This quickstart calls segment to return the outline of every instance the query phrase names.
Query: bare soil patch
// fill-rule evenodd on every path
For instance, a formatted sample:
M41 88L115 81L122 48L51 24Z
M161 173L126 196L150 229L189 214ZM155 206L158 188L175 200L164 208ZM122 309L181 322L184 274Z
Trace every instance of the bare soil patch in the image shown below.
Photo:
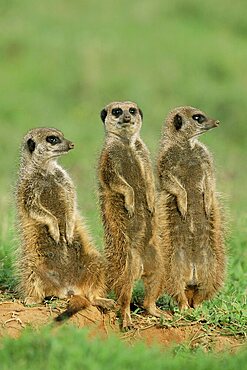
M211 332L205 329L201 323L197 322L188 323L181 321L174 326L170 327L164 323L162 325L159 319L149 316L133 314L134 329L124 333L120 329L119 320L114 312L103 313L94 307L81 311L66 321L61 324L54 323L54 318L66 309L66 301L53 301L39 306L25 307L21 301L14 299L4 299L4 296L0 296L0 338L7 335L15 338L19 337L24 328L31 327L37 329L45 325L50 325L54 327L54 331L59 325L73 325L79 328L90 327L90 336L99 335L103 338L107 338L112 333L116 334L124 341L130 344L139 341L144 341L149 345L157 343L164 349L175 344L182 344L194 348L199 346L203 347L205 351L214 350L217 352L227 350L234 352L244 344L243 338L232 336L223 336L220 332Z

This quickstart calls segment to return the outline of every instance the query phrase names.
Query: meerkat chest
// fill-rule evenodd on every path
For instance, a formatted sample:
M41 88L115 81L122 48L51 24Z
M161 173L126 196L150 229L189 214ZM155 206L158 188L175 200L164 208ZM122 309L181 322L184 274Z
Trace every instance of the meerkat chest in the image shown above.
M197 150L193 149L186 149L180 151L179 155L176 156L176 164L174 170L183 181L186 184L194 183L192 184L199 183L201 182L204 176L204 163L203 159L201 155Z
M121 166L120 164L121 173L122 175L125 179L131 186L136 187L143 185L143 181L142 166L140 158L135 150L130 147L126 147L121 155L120 162Z
M41 194L40 199L41 202L44 207L50 210L53 214L57 216L62 215L67 212L66 211L69 206L70 208L70 204L74 198L73 194L73 190L69 182L61 178L61 175L57 176L57 174L48 174L44 180Z

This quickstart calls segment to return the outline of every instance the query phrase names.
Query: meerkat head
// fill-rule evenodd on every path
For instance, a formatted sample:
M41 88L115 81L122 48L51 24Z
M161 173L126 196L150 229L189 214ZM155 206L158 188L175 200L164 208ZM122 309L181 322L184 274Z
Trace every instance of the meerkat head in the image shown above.
M36 128L29 131L25 136L23 140L22 147L22 152L25 157L34 162L39 163L43 163L56 158L63 154L67 153L69 150L74 148L74 144L70 141L64 138L63 132L53 128Z
M214 119L208 118L205 113L193 107L186 106L184 107L180 107L176 108L169 113L166 120L166 130L169 135L174 138L181 139L189 140L200 135L209 130L218 126L220 121Z
M101 112L101 118L105 126L106 133L111 133L115 134L119 136L128 138L137 133L139 133L142 124L143 114L141 110L136 103L130 102L112 102L105 107Z

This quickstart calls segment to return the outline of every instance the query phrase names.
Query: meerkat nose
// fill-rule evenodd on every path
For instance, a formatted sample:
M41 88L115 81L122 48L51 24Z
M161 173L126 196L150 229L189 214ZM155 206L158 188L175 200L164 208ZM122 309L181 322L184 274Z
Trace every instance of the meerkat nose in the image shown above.
M73 149L74 147L74 143L70 142L69 143L69 149Z
M217 127L220 123L220 121L218 120L217 121L216 119L215 124Z
M126 123L130 122L131 118L132 117L128 114L124 114L123 118L123 122Z

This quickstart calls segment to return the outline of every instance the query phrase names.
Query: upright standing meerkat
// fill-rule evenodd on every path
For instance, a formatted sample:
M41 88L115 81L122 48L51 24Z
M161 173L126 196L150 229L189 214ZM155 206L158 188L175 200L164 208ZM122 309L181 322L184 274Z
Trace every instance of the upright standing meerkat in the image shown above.
M165 289L171 296L175 298L180 308L196 307L202 302L211 298L223 285L225 269L225 256L224 239L221 214L216 194L215 179L212 156L204 145L198 141L198 136L211 129L218 126L219 122L209 118L202 112L195 108L187 106L173 109L167 117L159 150L157 166L160 188L158 207L159 224L161 228L161 238L164 257Z
M132 326L130 312L130 304L133 287L135 280L142 278L144 282L145 290L144 308L152 315L161 316L156 306L155 302L161 293L162 259L155 244L153 233L155 198L155 187L152 167L148 150L140 137L140 131L142 124L142 112L134 102L112 102L101 111L101 118L104 123L106 137L99 161L98 170L100 203L105 235L105 253L107 261L107 286L115 291L118 303L121 307L122 327L126 329Z
M112 301L101 297L105 294L104 263L101 256L95 249L77 209L76 192L72 181L68 174L57 162L57 158L72 149L75 145L70 141L65 139L63 135L59 130L51 128L37 128L29 131L24 138L21 149L21 162L17 187L17 209L21 242L17 264L19 277L19 290L26 304L38 303L48 296L55 296L61 298L72 296L69 307L69 311L72 315L81 308L85 308L90 304L105 307L111 306Z

